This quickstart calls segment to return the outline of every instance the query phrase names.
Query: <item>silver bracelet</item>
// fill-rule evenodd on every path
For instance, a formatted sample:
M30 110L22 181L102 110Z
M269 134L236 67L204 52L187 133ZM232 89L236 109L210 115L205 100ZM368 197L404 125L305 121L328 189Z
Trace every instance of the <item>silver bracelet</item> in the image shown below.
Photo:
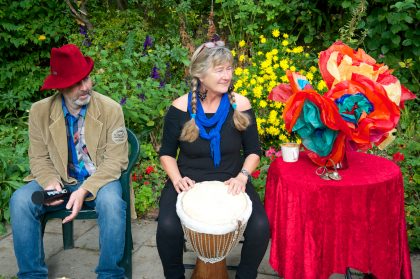
M245 174L243 175L247 176L249 181L251 180L251 176L249 172L245 169L241 169L240 173Z

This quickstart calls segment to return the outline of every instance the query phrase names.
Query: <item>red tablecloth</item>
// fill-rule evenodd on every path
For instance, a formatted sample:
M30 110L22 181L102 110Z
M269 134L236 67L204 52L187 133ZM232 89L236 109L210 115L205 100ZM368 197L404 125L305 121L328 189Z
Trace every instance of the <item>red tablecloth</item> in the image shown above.
M272 162L268 172L265 197L265 206L271 226L271 248L269 262L279 275L287 279L324 279L335 273L343 274L348 266L364 272L370 272L379 279L397 279L402 278L411 279L412 275L405 220L403 180L399 167L389 160L376 156L363 153L349 152L347 156L350 168L338 171L342 177L341 181L323 180L315 174L316 165L311 162L305 153L301 153L298 163L284 163L281 157Z

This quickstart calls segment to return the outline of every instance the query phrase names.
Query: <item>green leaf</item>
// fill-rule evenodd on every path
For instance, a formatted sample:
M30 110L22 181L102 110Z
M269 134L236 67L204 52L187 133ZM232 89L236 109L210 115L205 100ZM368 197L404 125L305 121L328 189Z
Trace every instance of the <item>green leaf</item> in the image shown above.
M304 42L308 44L312 42L313 40L313 36L311 35L306 35L304 38Z
M381 53L384 54L388 53L389 49L387 45L383 45L382 47L381 45Z
M352 2L350 1L342 1L341 6L345 9L350 7L351 5L352 7Z
M396 46L400 44L401 40L400 36L396 35L394 36L393 36L391 40L394 45Z
M403 46L408 46L412 45L412 40L410 39L405 39L402 43Z

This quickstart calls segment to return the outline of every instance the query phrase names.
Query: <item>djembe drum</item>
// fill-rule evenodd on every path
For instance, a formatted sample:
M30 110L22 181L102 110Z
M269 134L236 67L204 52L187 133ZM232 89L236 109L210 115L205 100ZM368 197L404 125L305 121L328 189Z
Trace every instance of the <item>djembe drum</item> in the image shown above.
M206 182L196 183L194 187L188 191L180 193L177 199L176 210L181 222L184 232L186 238L191 244L198 257L192 278L196 279L213 278L223 279L228 277L225 258L228 254L237 244L245 228L252 211L252 203L247 194L243 193L236 195L229 194L227 185L219 181L204 181Z

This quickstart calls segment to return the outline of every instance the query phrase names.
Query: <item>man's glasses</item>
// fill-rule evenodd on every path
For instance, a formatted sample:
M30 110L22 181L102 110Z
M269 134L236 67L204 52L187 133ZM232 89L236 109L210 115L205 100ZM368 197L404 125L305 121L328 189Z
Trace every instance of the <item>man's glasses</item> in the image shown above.
M216 47L221 47L225 46L225 43L226 42L218 40L220 41L216 41L214 42L212 41L204 43L204 45L199 52L199 55L203 50L205 48L206 48L210 49Z

